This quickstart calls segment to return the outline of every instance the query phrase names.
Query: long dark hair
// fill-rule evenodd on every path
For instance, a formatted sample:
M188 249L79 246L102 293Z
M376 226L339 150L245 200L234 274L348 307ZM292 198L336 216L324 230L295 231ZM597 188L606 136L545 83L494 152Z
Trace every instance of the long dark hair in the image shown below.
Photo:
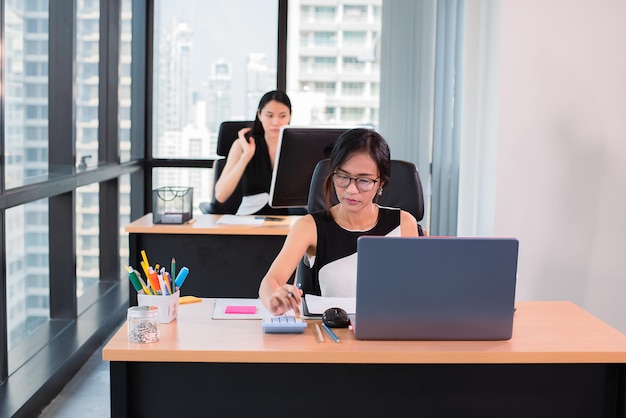
M329 164L329 170L324 183L324 196L327 210L332 206L332 199L334 191L334 185L332 179L333 173L348 159L358 153L367 153L376 163L378 169L381 184L388 184L391 172L391 163L389 146L385 140L380 134L373 130L364 128L356 128L344 132L336 141L331 152ZM375 194L376 201L379 194Z
M265 135L265 131L259 118L258 113L271 101L276 101L283 104L288 107L290 115L292 109L290 100L288 96L284 91L278 90L273 90L275 91L270 91L264 94L260 100L255 117L251 131L251 135L255 136L260 135Z

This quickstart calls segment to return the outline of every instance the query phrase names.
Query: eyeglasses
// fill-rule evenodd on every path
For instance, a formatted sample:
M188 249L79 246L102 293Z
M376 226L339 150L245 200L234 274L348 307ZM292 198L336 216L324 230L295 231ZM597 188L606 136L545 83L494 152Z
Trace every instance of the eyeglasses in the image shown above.
M377 179L372 179L363 177L357 178L352 178L343 174L334 173L332 177L333 183L336 187L347 188L350 184L353 179L356 186L359 191L363 192L367 192L372 190L374 186L378 181Z

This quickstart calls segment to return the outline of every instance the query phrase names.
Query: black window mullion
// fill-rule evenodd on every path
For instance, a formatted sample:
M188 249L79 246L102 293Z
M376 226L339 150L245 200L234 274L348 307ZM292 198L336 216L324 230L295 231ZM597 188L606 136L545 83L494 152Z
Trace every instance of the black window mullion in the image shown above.
M49 228L50 286L50 317L56 319L72 319L77 317L77 305L76 290L77 286L76 273L75 217L75 192L73 191L49 198Z
M4 194L5 188L5 130L4 126L5 116L5 107L4 94L0 94L0 194ZM0 0L0 30L2 31L0 34L0 46L4 51L4 41L5 33L4 14L5 4L4 0ZM0 92L6 92L4 56L1 58L3 62L0 62Z
M74 101L76 85L75 80L76 16L76 0L57 0L49 2L49 136L48 142L50 173L71 174L75 172L75 112ZM76 286L75 199L75 190L49 198L49 245L50 279L50 318L75 318L77 314Z
M0 384L6 380L8 376L8 330L6 309L8 300L7 293L6 264L6 246L5 223L5 210L0 205L0 311ZM4 123L5 110L4 99L4 93L0 97L0 195L4 194L5 188L5 146ZM4 13L5 5L3 0L0 0L0 37L4 40ZM4 62L0 62L0 91L5 92L5 69ZM0 47L4 50L3 43Z
M119 235L119 178L117 178L106 182L100 183L100 235L99 239L100 247L100 255L99 259L100 269L100 280L108 280L115 281L120 279Z
M287 53L287 34L288 12L288 0L279 0L278 11L278 34L277 57L277 88L281 90L286 90Z
M3 307L0 310L0 384L6 380L8 376L8 331L6 306L8 306L7 288L6 261L6 245L5 222L5 210L0 209L0 238L1 242L0 263L0 307Z
M152 109L152 84L153 56L154 0L134 0L132 4L132 13L131 76L132 80L131 87L131 159L138 159L144 161L144 172L131 175L131 220L136 219L146 213L146 209L151 210L151 197L148 196L152 186L152 176L151 171L146 171L145 159L151 159L152 153L152 112L146 109Z
M99 90L99 161L105 161L110 164L119 164L120 160L119 155L118 114L119 104L118 90L119 82L119 62L121 5L119 0L100 1L100 33ZM99 260L100 280L119 280L120 269L119 248L119 181L117 178L100 184L99 193L99 229L100 233L99 240L100 255Z

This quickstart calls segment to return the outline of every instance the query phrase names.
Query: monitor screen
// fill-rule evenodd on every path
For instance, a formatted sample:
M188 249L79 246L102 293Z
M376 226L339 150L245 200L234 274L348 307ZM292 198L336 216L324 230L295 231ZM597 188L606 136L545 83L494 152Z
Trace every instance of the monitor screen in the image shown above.
M311 127L283 126L281 131L277 148L270 189L269 206L276 208L306 208L311 177L316 165L320 160L329 158L334 143L340 135L351 128L345 127Z

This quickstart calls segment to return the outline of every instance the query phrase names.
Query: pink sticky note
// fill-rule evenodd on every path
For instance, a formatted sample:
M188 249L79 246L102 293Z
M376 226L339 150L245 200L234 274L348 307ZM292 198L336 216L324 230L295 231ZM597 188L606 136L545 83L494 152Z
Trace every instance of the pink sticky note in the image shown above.
M225 313L230 314L255 314L256 312L256 306L227 306L225 310Z

